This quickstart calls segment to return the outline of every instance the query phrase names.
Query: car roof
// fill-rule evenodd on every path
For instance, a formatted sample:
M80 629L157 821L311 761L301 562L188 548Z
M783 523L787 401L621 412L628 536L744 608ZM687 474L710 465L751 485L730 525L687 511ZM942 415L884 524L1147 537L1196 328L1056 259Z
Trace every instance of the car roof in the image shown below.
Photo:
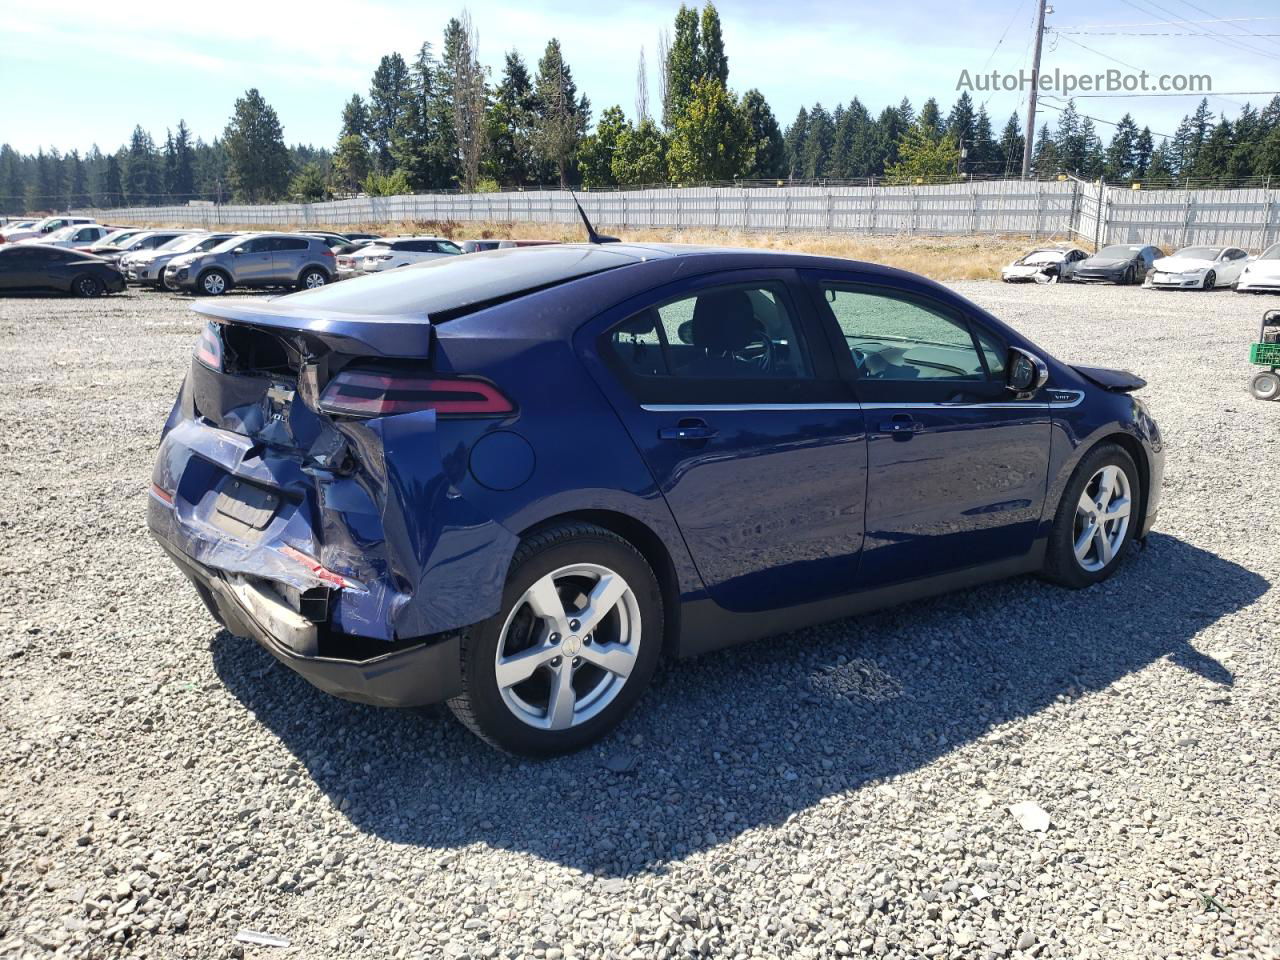
M667 263L668 267L659 273L672 280L681 272L679 262L690 260L688 274L757 267L827 269L858 273L867 279L897 281L907 278L918 288L934 288L947 300L954 295L927 279L895 269L858 261L778 251L671 244L581 243L498 249L461 257L437 258L377 275L289 295L281 300L297 310L313 309L328 314L379 316L424 315L438 323L572 281L626 267ZM662 277L642 270L649 279L635 278L635 283L662 283Z

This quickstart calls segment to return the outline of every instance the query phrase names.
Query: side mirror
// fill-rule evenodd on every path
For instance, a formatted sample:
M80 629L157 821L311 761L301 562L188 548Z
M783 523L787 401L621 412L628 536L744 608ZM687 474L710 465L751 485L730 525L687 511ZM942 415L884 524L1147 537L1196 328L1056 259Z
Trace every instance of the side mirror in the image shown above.
M236 247L231 252L233 256L238 256L242 255L246 252L244 247Z
M1045 385L1048 379L1048 369L1043 360L1029 352L1017 347L1010 347L1006 367L1005 385L1006 389L1016 394L1026 394L1033 393Z

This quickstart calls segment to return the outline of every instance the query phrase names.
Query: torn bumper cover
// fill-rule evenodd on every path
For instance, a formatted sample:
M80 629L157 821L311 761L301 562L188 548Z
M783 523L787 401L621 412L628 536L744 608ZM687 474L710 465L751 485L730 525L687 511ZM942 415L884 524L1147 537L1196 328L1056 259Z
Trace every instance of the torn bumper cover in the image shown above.
M440 702L461 693L459 637L455 634L396 649L383 654L357 659L318 655L318 626L305 620L269 589L205 568L161 542L168 553L193 584L214 618L233 634L254 639L276 659L322 691L341 698L372 705L398 707L420 706Z
M235 634L254 638L275 657L321 689L347 699L388 706L420 705L444 700L460 691L458 631L497 612L516 537L472 507L449 478L440 456L434 414L409 414L343 425L317 424L318 442L275 447L262 443L263 430L251 436L182 415L192 402L186 387L160 445L148 510L150 531L194 584L215 618ZM332 450L342 442L354 451L345 470L325 469L315 450ZM297 403L287 419L297 428L308 413Z

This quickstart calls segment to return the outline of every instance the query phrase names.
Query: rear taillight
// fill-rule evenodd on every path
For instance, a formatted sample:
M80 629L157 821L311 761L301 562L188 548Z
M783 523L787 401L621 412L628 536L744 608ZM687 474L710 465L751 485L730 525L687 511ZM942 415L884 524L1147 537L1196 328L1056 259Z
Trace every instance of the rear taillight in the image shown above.
M211 321L201 332L194 349L195 358L215 371L222 371L223 350L221 337L217 325Z
M320 399L320 408L329 413L357 417L374 417L433 410L440 416L465 417L495 417L510 414L515 406L496 387L483 380L462 377L450 378L355 370L348 369L341 372L327 385Z
M331 258L335 258L336 254L330 249L326 249L321 251L321 255L327 257Z

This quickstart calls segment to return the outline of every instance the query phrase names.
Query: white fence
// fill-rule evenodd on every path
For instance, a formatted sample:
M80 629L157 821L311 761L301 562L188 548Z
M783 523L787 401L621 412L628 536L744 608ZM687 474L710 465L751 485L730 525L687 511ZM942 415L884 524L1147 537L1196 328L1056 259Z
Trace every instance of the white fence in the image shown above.
M908 235L961 235L984 234L1077 237L1098 243L1140 241L1176 246L1192 243L1235 245L1257 250L1280 239L1280 190L1251 189L1142 191L1108 187L1075 180L1046 182L1007 180L916 186L870 186L698 187L579 193L578 200L600 230L639 228ZM176 206L87 211L106 222L214 226L259 225L264 227L347 226L407 221L574 224L578 220L571 196L563 190L468 194L432 194L363 198L307 204Z

